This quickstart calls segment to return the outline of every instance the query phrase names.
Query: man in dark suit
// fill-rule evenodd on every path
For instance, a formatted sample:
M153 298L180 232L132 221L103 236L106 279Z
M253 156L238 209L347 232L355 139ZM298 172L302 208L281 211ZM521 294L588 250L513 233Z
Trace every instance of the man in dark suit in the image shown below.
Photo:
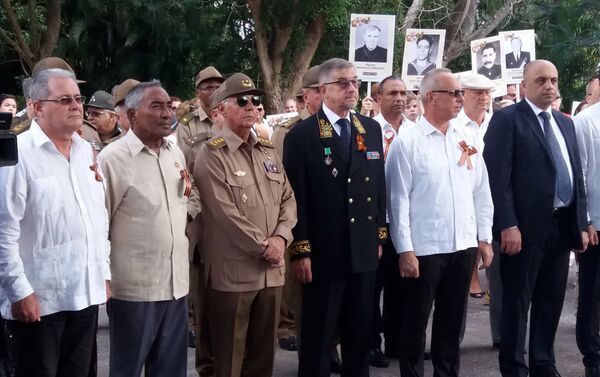
M371 25L366 27L363 38L365 43L363 46L355 50L355 61L366 62L374 62L385 63L387 60L387 49L379 46L378 44L381 33L381 29L377 26Z
M524 377L529 374L524 355L528 311L531 305L529 343L529 373L533 376L555 377L560 376L555 366L554 341L563 303L568 273L569 249L585 250L588 243L585 194L580 161L573 124L571 120L557 111L550 110L558 89L558 74L555 66L548 61L538 60L527 65L524 71L523 87L526 94L525 100L495 113L485 136L484 156L488 169L494 205L494 235L501 243L500 267L503 285L501 343L499 360L502 377Z
M333 58L320 65L319 82L324 102L319 111L293 128L285 138L283 159L285 168L297 200L298 222L293 231L294 241L290 246L293 273L303 284L303 303L298 376L303 377L329 377L331 344L338 330L340 334L343 365L342 376L368 377L368 361L372 321L372 303L375 287L375 275L382 244L387 238L385 207L385 188L381 128L373 119L349 112L356 106L359 86L354 66L345 60Z
M522 45L522 40L518 37L514 37L511 41L512 53L507 54L505 55L506 65L506 69L515 69L522 68L531 61L530 53L526 51L521 51Z

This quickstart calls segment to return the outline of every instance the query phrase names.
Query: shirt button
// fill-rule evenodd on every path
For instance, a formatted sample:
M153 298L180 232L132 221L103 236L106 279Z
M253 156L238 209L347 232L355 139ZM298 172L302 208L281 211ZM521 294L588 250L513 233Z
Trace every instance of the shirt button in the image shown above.
M350 183L351 183L351 178L348 178L347 182Z
M350 204L353 203L353 199L351 197L348 201Z
M367 202L371 202L372 201L371 197L368 197L367 200Z
M369 182L370 178L369 177L365 177L365 182Z
M355 221L354 217L353 219L352 217L350 220L351 223L354 223Z

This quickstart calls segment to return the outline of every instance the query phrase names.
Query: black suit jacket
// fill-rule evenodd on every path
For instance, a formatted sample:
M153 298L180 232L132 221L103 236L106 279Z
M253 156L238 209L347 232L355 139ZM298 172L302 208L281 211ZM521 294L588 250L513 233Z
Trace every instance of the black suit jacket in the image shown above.
M556 173L552 156L541 126L533 110L526 101L522 100L518 103L494 113L484 139L485 145L483 156L487 166L494 206L494 234L499 239L500 231L518 225L524 246L543 246L553 228L553 213ZM570 118L552 109L552 115L559 127L566 143L573 175L573 200L565 212L567 217L562 230L571 248L581 248L581 232L587 228L586 201L580 160L573 123Z
M310 257L313 273L316 277L373 271L378 267L378 245L387 239L385 196L384 167L381 128L377 122L361 115L351 114L352 122L351 147L346 149L322 110L298 124L288 133L284 143L283 164L296 197L298 222L293 231L294 241L289 247L293 258ZM361 134L367 151L358 151L357 138ZM325 164L325 148L331 149L331 165Z
M365 45L355 50L355 56L354 60L356 61L375 62L379 62L383 63L387 61L387 49L382 47L378 46L373 50L369 51Z
M525 51L521 51L518 62L515 58L515 57L512 52L508 54L505 55L506 64L506 68L510 69L519 68L524 61L527 65L527 63L531 62L530 53Z

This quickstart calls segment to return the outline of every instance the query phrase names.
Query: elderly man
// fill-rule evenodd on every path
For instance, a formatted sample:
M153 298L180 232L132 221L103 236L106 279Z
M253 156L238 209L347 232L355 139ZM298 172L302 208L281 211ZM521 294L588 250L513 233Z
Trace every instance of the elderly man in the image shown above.
M30 93L35 116L29 131L19 136L19 163L13 167L0 168L0 214L0 279L2 286L0 297L0 307L3 318L8 319L17 343L18 354L16 375L25 377L46 376L88 376L97 325L98 305L105 302L109 293L110 273L108 259L109 251L107 214L103 204L104 198L103 178L95 163L93 149L76 132L81 126L83 119L83 99L72 72L60 69L41 70L32 80Z
M296 205L292 191L281 163L271 143L267 140L257 138L251 130L255 120L255 109L263 92L256 89L251 79L242 73L236 73L227 79L220 88L218 109L224 119L224 126L220 136L212 139L202 147L196 160L194 175L202 201L204 230L202 242L204 251L205 275L210 303L209 312L210 332L214 356L216 377L240 377L243 363L247 376L271 376L273 372L276 330L285 270L284 249L292 240L291 230L296 222Z
M187 143L189 139L195 136L201 138L205 141L212 137L211 130L212 123L209 115L211 111L209 97L221 84L225 80L216 68L212 66L208 66L200 71L195 78L195 85L196 101L192 107L192 111L181 118L177 128L177 140L179 145Z
M558 71L550 61L538 60L525 65L523 84L525 91L525 100L494 113L484 139L485 143L484 157L488 168L495 211L494 220L494 237L501 242L500 266L503 287L501 337L499 360L502 377L545 376L560 377L555 365L554 341L563 303L568 275L569 249L586 250L588 242L585 193L580 160L573 123L569 118L550 108L558 88ZM523 359L529 313L530 320L529 347L529 368Z
M378 45L381 33L381 29L375 25L369 25L365 27L363 37L364 45L361 47L355 50L355 61L360 62L372 62L385 63L387 60L387 49Z
M319 68L319 84L324 103L318 112L295 126L284 139L284 161L298 204L298 224L294 229L294 243L290 246L293 274L303 284L302 325L298 376L303 377L321 377L330 375L331 345L339 329L340 334L344 376L367 376L372 320L372 305L375 288L375 276L382 243L388 238L385 223L385 193L383 155L380 126L370 118L349 112L357 106L359 82L355 67L346 60L335 58L322 63Z
M597 230L600 224L600 137L600 102L598 102L600 93L600 71L598 71L592 82L591 97L592 104L582 113L573 118L577 139L585 183L587 190L589 220L588 224L589 250L585 253L579 256L579 292L577 313L576 336L578 347L583 356L583 363L585 367L585 377L600 377L600 335L598 330L600 325L600 249Z
M294 98L289 98L284 101L284 112L286 113L290 113L297 112L296 101Z
M110 357L110 377L139 376L143 367L147 376L186 376L187 358L187 296L189 287L188 274L188 241L185 235L187 197L190 193L192 184L185 166L184 156L178 147L165 139L170 133L173 114L168 94L157 81L138 84L126 96L125 105L132 127L126 136L106 147L99 156L101 166L106 175L106 204L110 218L111 263L113 296L109 309Z
M400 314L398 302L400 281L398 266L398 257L392 243L389 242L383 245L383 254L377 272L375 299L373 303L375 322L372 345L369 357L370 364L379 367L387 367L389 364L381 349L381 341L380 333L384 331L385 339L385 351L388 357L398 358L398 343L399 327L398 318ZM404 82L398 76L389 76L379 83L377 98L381 111L374 119L381 125L384 159L387 155L391 144L401 128L413 126L413 122L407 119L404 114L407 98L407 91ZM383 309L383 317L380 309L380 296L383 289L384 294Z
M416 126L402 130L392 145L386 161L386 174L391 237L399 255L399 267L402 280L402 303L403 307L399 356L401 377L422 377L426 327L432 306L435 302L431 340L431 354L435 376L459 376L459 335L466 308L470 278L474 263L481 257L484 267L488 267L492 259L491 236L493 209L485 165L478 150L478 139L474 134L450 121L459 114L464 100L460 83L449 69L434 69L426 74L420 86L420 95L426 111Z
M102 143L105 146L117 140L124 135L117 123L117 116L115 112L111 94L101 90L94 93L86 106L86 115L89 122L94 125Z

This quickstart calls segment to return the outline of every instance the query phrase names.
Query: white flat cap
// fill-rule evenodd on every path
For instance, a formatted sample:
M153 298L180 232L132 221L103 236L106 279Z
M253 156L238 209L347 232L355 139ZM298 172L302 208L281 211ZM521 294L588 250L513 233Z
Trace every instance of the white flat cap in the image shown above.
M463 89L484 90L489 90L494 88L495 84L489 79L481 74L477 74L471 73L460 78Z

